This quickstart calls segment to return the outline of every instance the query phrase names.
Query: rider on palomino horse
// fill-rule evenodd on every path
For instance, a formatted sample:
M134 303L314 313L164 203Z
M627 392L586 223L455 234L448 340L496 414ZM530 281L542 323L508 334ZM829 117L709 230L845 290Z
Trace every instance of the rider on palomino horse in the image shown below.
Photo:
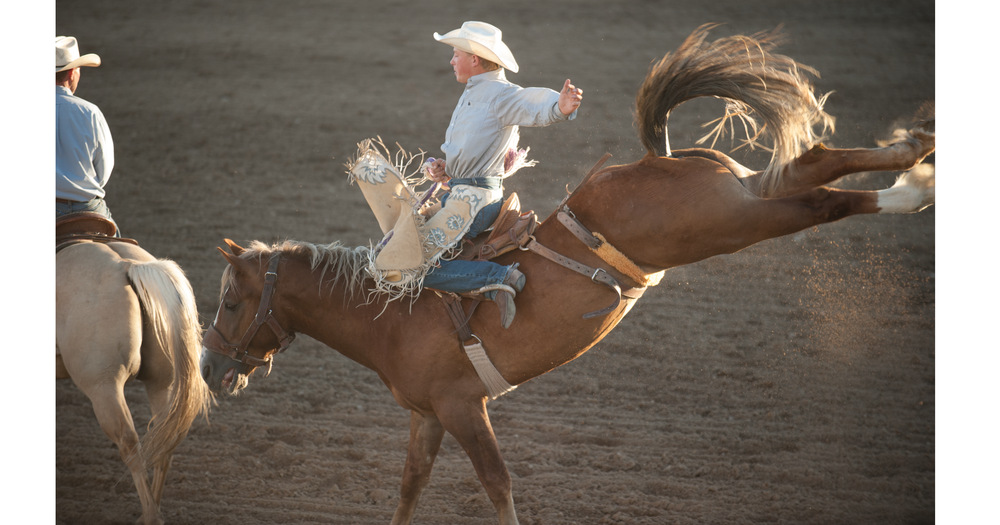
M81 67L97 67L101 65L101 57L92 53L81 56L76 37L59 36L55 38L56 58L56 217L85 212L99 215L114 223L104 199L105 187L114 166L114 148L110 130L101 110L94 104L75 96L81 75Z

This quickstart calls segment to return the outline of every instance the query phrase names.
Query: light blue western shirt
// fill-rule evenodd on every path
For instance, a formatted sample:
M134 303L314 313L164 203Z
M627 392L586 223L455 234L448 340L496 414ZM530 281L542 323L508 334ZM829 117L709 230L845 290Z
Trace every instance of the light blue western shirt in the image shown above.
M441 148L445 155L447 173L453 179L503 176L505 156L508 150L517 149L519 138L519 126L536 127L547 126L558 121L575 119L576 111L569 115L563 115L558 106L559 93L551 89L534 87L524 88L508 82L503 68L470 77L454 111Z
M114 164L114 147L110 131L104 116L97 106L76 96L66 87L56 85L56 138L56 198L78 201L86 201L105 196L104 187L110 177Z

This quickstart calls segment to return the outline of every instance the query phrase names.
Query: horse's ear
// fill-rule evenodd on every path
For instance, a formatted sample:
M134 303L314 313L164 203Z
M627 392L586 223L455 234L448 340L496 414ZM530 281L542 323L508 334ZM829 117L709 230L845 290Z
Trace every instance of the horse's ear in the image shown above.
M234 269L240 270L242 266L243 260L236 255L231 254L220 247L216 247Z
M238 273L246 270L248 262L244 259L242 259L222 249L217 246L214 248L218 250L226 259L233 268ZM237 250L233 250L234 252Z
M241 255L245 250L244 248L238 245L233 241L231 239L225 238L224 241L229 247L233 254L237 256Z

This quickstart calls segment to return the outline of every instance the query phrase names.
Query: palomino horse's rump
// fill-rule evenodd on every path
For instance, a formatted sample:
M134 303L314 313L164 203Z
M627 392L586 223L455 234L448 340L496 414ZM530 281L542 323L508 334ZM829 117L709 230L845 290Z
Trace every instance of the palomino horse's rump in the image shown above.
M135 244L115 241L103 242L84 241L71 244L56 254L56 305L57 377L69 377L91 401L100 426L117 446L122 459L129 468L143 509L142 521L147 524L160 523L159 505L173 452L182 441L197 417L208 413L212 395L200 375L199 362L201 331L192 288L180 267L173 261L153 257ZM134 377L144 382L150 402L151 421L140 441L124 396L124 384Z

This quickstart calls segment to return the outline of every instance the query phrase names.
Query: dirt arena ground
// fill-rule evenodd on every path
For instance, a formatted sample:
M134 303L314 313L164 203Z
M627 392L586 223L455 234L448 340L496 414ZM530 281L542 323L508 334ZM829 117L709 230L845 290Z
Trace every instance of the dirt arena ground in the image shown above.
M643 154L632 119L634 95L648 67L703 22L724 22L712 35L755 32L783 25L789 39L780 51L819 70L818 91L834 91L826 107L838 120L831 147L871 147L935 100L934 2L744 0L610 2L606 0L473 2L192 0L153 3L61 0L56 3L55 32L79 37L83 51L101 54L104 66L84 72L78 94L102 107L114 135L117 160L106 198L121 229L155 255L178 261L193 283L203 324L213 317L224 260L215 251L224 238L368 244L380 231L359 190L348 184L343 166L360 140L377 135L410 149L437 153L459 92L448 62L452 51L430 37L476 19L500 26L522 69L508 78L520 85L559 88L566 77L585 91L578 120L544 129L522 129L522 143L540 164L508 182L524 204L544 217L606 151L616 163L632 162ZM492 421L512 475L515 501L522 524L926 524L935 522L935 207L916 215L855 217L668 272L612 334L586 355L490 404ZM243 396L220 400L208 421L199 420L177 451L161 507L166 522L177 524L384 524L392 518L405 454L409 414L395 403L376 375L313 340L301 336L265 380L256 377ZM69 380L55 386L55 516L58 524L131 524L140 516L139 501L117 450L99 429L89 402ZM448 436L415 517L419 524L493 524L496 518L465 454ZM696 104L672 116L672 146L690 147L720 107ZM891 185L895 172L850 176L843 186L872 190ZM141 384L127 390L139 427L150 417Z

